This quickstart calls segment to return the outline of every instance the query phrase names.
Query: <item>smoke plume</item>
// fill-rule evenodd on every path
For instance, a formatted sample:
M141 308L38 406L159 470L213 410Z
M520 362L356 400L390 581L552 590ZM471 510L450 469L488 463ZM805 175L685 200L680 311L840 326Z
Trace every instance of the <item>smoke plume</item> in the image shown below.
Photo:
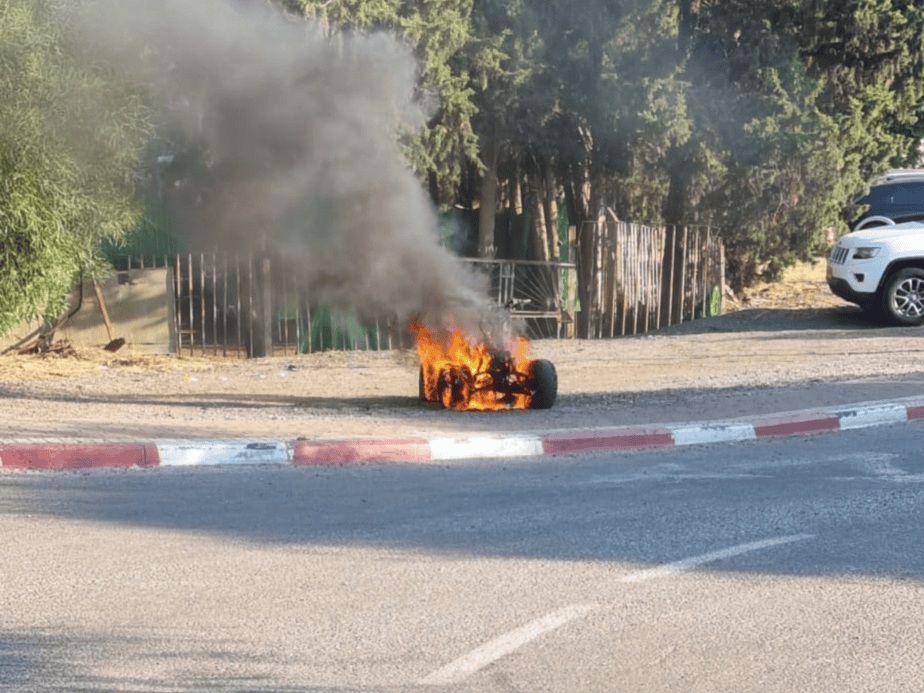
M195 156L174 161L175 168L187 164L168 193L191 248L266 253L304 272L304 288L313 301L357 311L360 316L397 315L403 320L423 315L425 322L437 327L454 320L470 331L491 314L484 292L453 255L438 244L436 215L418 180L401 159L395 135L400 129L421 127L426 116L413 100L416 66L410 49L393 35L352 33L330 38L315 23L286 15L269 4L205 0L105 0L95 3L80 27L81 40L145 85L165 110L165 126L179 132Z

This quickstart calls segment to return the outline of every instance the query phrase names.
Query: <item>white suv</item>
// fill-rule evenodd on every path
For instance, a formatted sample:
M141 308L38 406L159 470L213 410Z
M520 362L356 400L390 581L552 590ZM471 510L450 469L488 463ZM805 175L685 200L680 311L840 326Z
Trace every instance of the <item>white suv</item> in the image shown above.
M879 220L883 225L851 232L840 239L829 256L827 264L827 282L833 293L872 312L883 315L892 322L903 325L924 325L924 222L915 221L896 224L889 218Z
M856 197L853 202L853 208L860 215L854 223L853 230L859 230L887 224L924 220L924 169L894 169L879 177L874 181L868 193Z

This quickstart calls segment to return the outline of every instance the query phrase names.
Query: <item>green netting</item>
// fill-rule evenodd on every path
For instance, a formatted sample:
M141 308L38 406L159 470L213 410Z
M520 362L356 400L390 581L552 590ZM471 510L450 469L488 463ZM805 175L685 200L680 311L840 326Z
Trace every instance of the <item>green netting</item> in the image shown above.
M127 256L138 257L164 257L171 256L189 251L171 232L169 224L165 220L150 216L145 218L139 226L127 233L122 241L113 241L105 238L101 243L101 250L105 258L114 264L120 259Z
M364 327L351 312L331 308L326 304L312 312L309 328L303 336L299 349L300 353L329 350L356 350L360 351L373 350L371 351L388 349L388 337L376 326Z

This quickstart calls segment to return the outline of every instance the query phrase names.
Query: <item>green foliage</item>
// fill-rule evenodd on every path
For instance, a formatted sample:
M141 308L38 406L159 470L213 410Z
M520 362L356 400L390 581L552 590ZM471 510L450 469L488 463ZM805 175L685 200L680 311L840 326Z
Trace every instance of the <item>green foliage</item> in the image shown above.
M352 0L302 2L336 24L392 24L411 37L426 63L429 84L436 86L458 117L443 116L407 150L419 170L437 173L445 190L459 176L459 162L472 157L469 121L487 151L501 151L500 168L524 170L554 160L556 181L575 206L580 192L586 218L595 218L599 203L612 207L621 218L657 225L668 220L718 226L726 240L730 282L738 288L761 275L770 276L797 259L808 259L822 250L826 233L846 231L845 205L874 175L890 167L913 164L924 128L924 59L924 6L914 0L853 0L844 4L811 0L619 0L615 2L558 0L484 0L458 4L460 17L472 10L471 35L446 28L439 35L441 51L430 52L426 34L434 29L415 2ZM577 224L582 218L576 207L568 209ZM433 0L442 10L457 5Z
M433 108L427 126L416 132L404 133L401 138L402 151L413 169L423 177L435 180L437 201L449 206L453 202L467 162L478 160L478 140L471 123L477 109L473 101L474 91L469 67L471 63L490 62L491 56L482 57L473 38L471 20L473 0L346 0L334 3L315 0L302 0L294 4L305 16L314 17L333 30L393 30L411 44L420 63L417 94L422 103Z
M498 153L497 171L553 172L555 196L565 195L572 224L595 218L601 205L612 207L620 218L655 225L671 219L720 227L727 244L730 282L737 287L820 252L826 230L845 231L844 205L879 171L913 163L924 128L924 6L914 0L853 0L841 4L814 0L585 0L283 0L289 11L315 18L333 37L341 30L392 32L410 43L420 63L416 96L429 108L427 126L401 135L402 152L442 205L472 206L487 152ZM103 64L78 60L61 29L55 0L0 0L0 331L38 311L54 314L77 274L98 268L100 237L117 238L139 218L132 200L132 174L146 133L143 97Z
M104 65L83 66L70 54L54 4L43 0L6 0L0 8L0 335L22 320L42 314L51 320L63 310L66 296L80 275L93 276L103 271L99 248L100 238L117 238L140 217L132 198L132 177L146 134L144 105L135 88L117 79Z
M740 0L706 3L689 0L664 0L574 3L554 0L482 0L476 4L476 32L484 42L494 38L502 67L474 96L482 111L475 121L482 137L501 142L509 156L528 165L531 160L554 159L558 183L565 189L591 191L586 213L596 216L595 198L613 208L621 218L656 225L668 219L720 226L727 243L731 284L739 286L820 252L827 230L845 231L844 204L877 173L891 166L911 164L923 129L922 8L910 0L859 0L849 3L819 3L808 0Z
M825 230L846 231L843 209L854 193L864 188L872 176L891 166L908 164L921 126L922 60L919 48L923 13L914 3L882 0L821 4L807 1L741 0L704 6L696 17L696 33L686 71L700 100L693 111L696 137L726 169L722 177L698 167L687 205L701 211L700 218L720 225L725 231L732 283L741 286L759 275L772 276L792 261L814 257L823 247Z

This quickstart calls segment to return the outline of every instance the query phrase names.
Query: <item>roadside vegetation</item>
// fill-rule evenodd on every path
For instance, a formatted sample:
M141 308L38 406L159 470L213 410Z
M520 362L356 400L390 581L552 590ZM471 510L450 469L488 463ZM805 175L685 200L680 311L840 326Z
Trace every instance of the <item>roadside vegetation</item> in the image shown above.
M64 4L41 0L6 0L0 3L0 335L19 322L41 313L53 321L64 309L65 299L79 277L93 278L107 271L100 252L100 240L119 237L141 221L141 212L134 195L134 179L142 149L152 134L142 86L124 81L112 66L87 60L66 38Z
M912 0L857 0L841 3L806 0L587 0L286 0L285 12L308 19L333 43L352 32L388 31L410 45L418 61L417 98L429 105L427 122L399 134L403 154L438 209L457 211L463 219L455 238L458 252L485 257L560 258L569 241L559 233L562 216L575 229L603 214L650 225L708 224L720 229L727 248L728 282L736 292L797 262L817 257L829 234L845 231L845 204L878 173L890 167L915 165L924 128L924 55L920 52L924 7ZM35 314L56 318L74 281L101 271L100 240L120 238L143 221L139 176L143 151L158 137L156 100L144 79L130 77L114 62L91 55L75 37L70 19L86 4L80 0L0 0L0 334ZM579 242L575 262L587 261Z

